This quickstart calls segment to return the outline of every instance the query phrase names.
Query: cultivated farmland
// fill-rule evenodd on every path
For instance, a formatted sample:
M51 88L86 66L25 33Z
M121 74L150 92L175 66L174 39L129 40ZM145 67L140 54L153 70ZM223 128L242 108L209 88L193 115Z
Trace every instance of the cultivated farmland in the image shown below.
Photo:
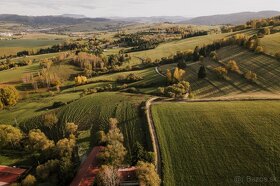
M152 108L153 118L155 123L160 145L163 161L163 177L164 185L214 185L218 184L227 185L235 185L234 178L238 176L245 178L248 176L279 177L280 153L279 143L280 131L280 102L264 101L246 102L217 102L183 103L164 103L153 105Z

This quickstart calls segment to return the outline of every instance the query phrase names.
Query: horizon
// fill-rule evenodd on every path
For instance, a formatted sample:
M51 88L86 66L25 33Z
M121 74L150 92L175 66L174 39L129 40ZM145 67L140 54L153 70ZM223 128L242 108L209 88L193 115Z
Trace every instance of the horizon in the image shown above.
M225 15L235 14L242 13L252 13L263 12L267 12L271 11L271 12L275 11L276 12L280 12L279 10L261 10L259 11L249 11L231 12L227 13L213 14L197 16L189 17L182 15L172 15L168 16L164 15L148 16L109 16L95 17L91 17L81 14L67 13L59 14L55 14L37 15L27 15L23 14L9 13L5 14L7 13L1 14L0 12L0 15L12 15L25 16L36 17L53 16L57 16L72 15L83 16L86 18L121 18L137 18L141 17L145 18L160 17L182 17L191 19L192 18L208 16Z
M51 0L47 1L35 0L2 0L0 10L0 14L14 14L28 16L55 16L67 14L83 15L89 18L95 18L102 17L106 18L115 17L147 17L176 16L190 18L202 16L229 14L244 12L275 11L280 11L280 1L272 0L267 0L264 4L263 0L249 0L245 2L241 0L230 0L227 2L219 0L214 0L210 2L205 0L198 0L194 2L181 0L149 0L121 0L117 1L109 0L105 2L101 0L67 0ZM184 4L184 6L179 6L180 4ZM219 6L215 5L219 4Z

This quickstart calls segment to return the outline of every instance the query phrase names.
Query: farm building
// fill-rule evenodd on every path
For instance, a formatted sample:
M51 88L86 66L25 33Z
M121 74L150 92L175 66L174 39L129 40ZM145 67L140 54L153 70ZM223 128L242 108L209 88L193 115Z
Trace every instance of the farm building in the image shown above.
M28 170L19 168L4 166L0 166L0 186L4 186L9 185L12 183L16 182L17 180Z

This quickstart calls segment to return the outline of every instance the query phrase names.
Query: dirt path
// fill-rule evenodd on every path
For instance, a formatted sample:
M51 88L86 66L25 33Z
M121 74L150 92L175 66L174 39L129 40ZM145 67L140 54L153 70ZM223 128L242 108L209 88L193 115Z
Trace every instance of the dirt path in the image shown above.
M151 109L152 102L158 99L159 98L155 97L148 100L147 99L146 106L146 115L149 127L149 130L152 142L153 148L153 150L155 154L155 165L157 172L160 177L162 177L162 165L160 149L158 139L156 132L155 126L154 123L152 116Z

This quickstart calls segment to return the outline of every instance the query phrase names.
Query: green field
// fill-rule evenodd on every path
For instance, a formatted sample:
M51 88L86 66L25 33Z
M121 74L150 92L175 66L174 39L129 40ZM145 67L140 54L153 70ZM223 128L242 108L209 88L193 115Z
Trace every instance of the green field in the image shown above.
M280 101L249 101L247 102L218 102L184 103L165 103L153 105L152 108L153 118L155 123L160 145L163 161L163 177L164 185L236 185L234 178L239 175L245 180L247 176L256 177L265 177L270 178L274 176L279 179L280 173L280 143L278 139L280 138Z
M265 50L265 52L266 52L273 55L277 52L280 52L280 33L274 33L276 34L267 35L263 38L261 40L261 45L263 45Z
M17 52L25 50L30 51L34 50L34 52L41 48L45 48L58 44L63 43L64 40L60 39L56 40L58 39L17 39L13 40L0 40L0 56L4 56L4 55L8 56L9 55L13 55L17 54Z
M57 111L57 115L60 121L63 125L66 122L73 122L79 126L78 130L83 134L79 138L79 140L86 149L84 150L88 150L90 145L94 140L94 135L97 131L102 130L108 130L108 122L109 118L114 117L119 120L119 125L124 135L126 146L129 153L130 153L134 143L137 141L143 145L148 148L149 146L149 138L146 133L146 124L144 118L143 120L144 115L141 115L140 104L148 98L148 96L142 95L138 95L122 93L106 92L108 93L100 93L87 96L76 101L70 104L63 107ZM40 121L40 117L35 117L22 123L21 126L28 130L32 128L43 128Z
M271 57L264 55L260 54L256 54L240 47L236 46L228 46L230 47L225 47L217 51L217 53L221 63L215 62L209 59L207 59L202 63L208 68L207 73L207 78L203 79L198 79L197 76L201 63L196 63L190 62L186 69L185 68L186 73L183 79L191 83L191 89L197 98L203 98L216 97L228 95L237 95L253 93L279 94L280 90L280 79L279 75L280 69L280 63L275 59ZM232 59L236 61L242 73L246 73L248 71L254 71L257 75L257 79L255 84L245 79L244 76L233 72L228 72L227 76L230 78L226 80L218 78L216 74L213 71L209 70L227 63L227 62ZM167 64L169 65L164 65L159 68L164 74L167 69L174 69L177 64Z

